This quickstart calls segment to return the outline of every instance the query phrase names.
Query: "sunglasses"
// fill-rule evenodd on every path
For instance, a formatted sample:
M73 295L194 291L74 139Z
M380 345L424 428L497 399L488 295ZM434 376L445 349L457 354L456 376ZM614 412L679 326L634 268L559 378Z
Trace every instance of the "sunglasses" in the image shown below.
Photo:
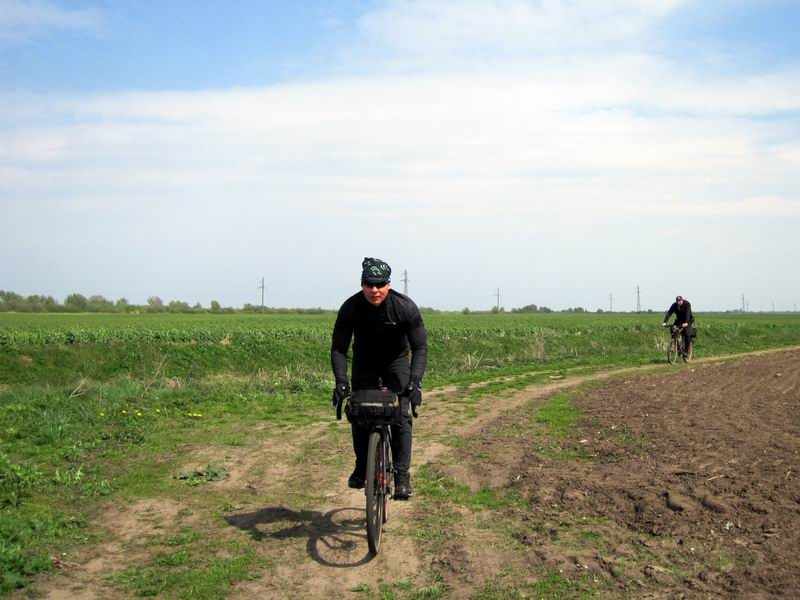
M387 286L389 282L387 281L384 281L375 283L362 282L362 286L363 286L369 289L372 288L382 289Z

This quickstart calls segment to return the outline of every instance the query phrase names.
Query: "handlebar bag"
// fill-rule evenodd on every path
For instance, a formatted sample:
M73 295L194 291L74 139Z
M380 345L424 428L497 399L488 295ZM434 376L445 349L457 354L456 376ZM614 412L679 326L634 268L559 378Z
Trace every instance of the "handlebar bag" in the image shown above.
M385 424L392 424L400 418L400 401L396 393L389 390L371 389L369 390L354 390L345 407L345 413L349 422L364 427L379 426Z

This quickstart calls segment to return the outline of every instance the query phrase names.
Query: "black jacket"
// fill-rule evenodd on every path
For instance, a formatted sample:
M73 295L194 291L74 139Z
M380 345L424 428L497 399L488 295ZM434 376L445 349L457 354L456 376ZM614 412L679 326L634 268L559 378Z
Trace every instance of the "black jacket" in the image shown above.
M676 314L676 323L682 324L686 322L690 324L694 322L694 316L691 308L691 304L685 299L682 306L678 306L677 302L673 303L665 314L662 322L666 323L672 314Z
M347 353L353 337L353 380L366 375L380 376L397 359L406 356L411 350L410 380L421 381L426 367L427 357L427 334L418 307L409 297L390 289L385 301L377 307L369 303L361 291L348 298L339 309L332 336L331 363L337 383L347 382Z

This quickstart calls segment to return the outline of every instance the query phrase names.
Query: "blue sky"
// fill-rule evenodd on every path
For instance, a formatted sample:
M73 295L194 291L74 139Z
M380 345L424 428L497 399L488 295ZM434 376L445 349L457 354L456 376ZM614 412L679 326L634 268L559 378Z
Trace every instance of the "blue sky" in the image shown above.
M634 309L637 284L645 307L662 310L677 292L689 297L698 309L737 308L744 293L753 309L792 309L800 296L794 265L800 260L800 47L800 5L790 1L480 0L317 2L75 2L0 0L0 289L64 297L73 291L141 302L150 295L207 305L212 298L234 306L261 301L257 286L265 276L269 305L334 307L355 290L362 256L379 256L410 278L409 292L419 304L449 309L490 307L497 287L506 308L529 304L606 309L613 293L615 309Z

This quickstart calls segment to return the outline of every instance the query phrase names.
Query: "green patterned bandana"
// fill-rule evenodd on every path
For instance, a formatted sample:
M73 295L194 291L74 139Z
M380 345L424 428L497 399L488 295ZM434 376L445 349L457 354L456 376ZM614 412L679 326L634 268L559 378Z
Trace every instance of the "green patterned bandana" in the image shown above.
M362 263L362 272L361 279L362 283L373 283L390 282L391 269L387 263L379 259L369 257L365 257Z

